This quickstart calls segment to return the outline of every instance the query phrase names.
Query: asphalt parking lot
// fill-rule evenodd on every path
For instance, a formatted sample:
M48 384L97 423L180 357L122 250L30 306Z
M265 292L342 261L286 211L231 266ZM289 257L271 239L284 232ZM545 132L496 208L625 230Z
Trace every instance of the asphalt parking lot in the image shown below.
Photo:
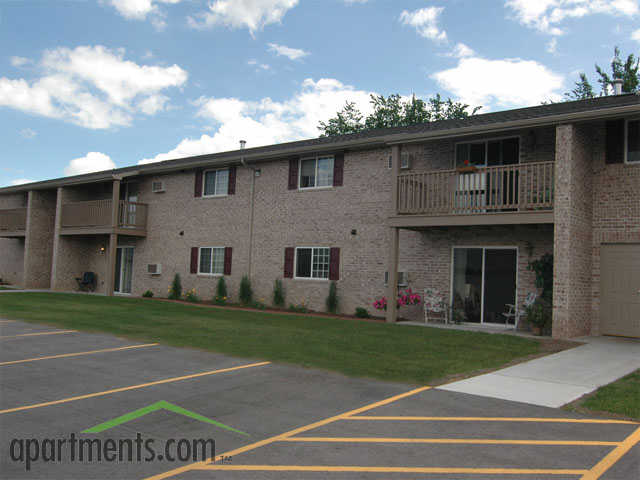
M632 480L640 477L640 424L620 420L592 419L559 410L429 388L350 378L334 373L132 341L108 335L79 332L20 322L0 320L0 421L2 450L0 476L9 479L43 478L308 479L385 479L389 478L486 479L605 479ZM214 440L216 454L194 460L195 440ZM85 441L84 458L71 460L72 438ZM142 443L141 455L135 450Z

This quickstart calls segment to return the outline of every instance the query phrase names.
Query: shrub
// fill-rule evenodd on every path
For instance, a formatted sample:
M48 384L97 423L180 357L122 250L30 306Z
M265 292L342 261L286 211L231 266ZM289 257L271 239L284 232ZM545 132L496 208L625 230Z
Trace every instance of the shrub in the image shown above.
M142 295L142 297L148 298L152 298L154 295L152 291L150 290L146 290Z
M542 292L541 296L547 301L552 302L553 296L553 269L554 259L553 255L547 253L538 259L530 262L528 265L528 270L535 272L536 278L535 282L538 288L542 288Z
M186 292L185 295L185 300L189 302L196 303L200 302L200 298L197 296L195 288L192 288L192 289Z
M261 299L260 301L256 300L253 301L248 304L251 308L260 309L258 310L263 310L266 308L266 304L261 301L265 299Z
M369 313L365 308L361 307L357 307L355 311L355 316L359 318L370 318L370 314Z
M227 294L227 290L226 281L224 277L219 277L216 288L216 295L214 299L214 303L219 304L225 304L228 298Z
M273 305L280 307L284 307L285 303L285 294L283 284L281 279L276 279L274 283L273 298Z
M542 330L545 331L547 327L551 325L552 317L552 309L550 303L544 299L540 298L532 305L526 308L526 318L531 325L538 327Z
M336 313L338 308L337 286L335 281L331 281L329 288L329 292L326 299L326 308L329 313Z
M173 280L168 292L169 293L168 298L176 300L182 298L182 288L180 274L176 273Z
M288 310L293 312L300 313L307 313L308 311L307 307L303 303L298 305L292 304L290 304Z
M244 275L241 280L239 290L239 298L241 303L247 305L251 303L253 294L249 277L246 275Z

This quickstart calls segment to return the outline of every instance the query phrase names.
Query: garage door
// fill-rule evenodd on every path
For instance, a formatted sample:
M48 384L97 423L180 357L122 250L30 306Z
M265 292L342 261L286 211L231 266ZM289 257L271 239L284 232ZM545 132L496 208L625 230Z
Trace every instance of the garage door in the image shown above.
M628 244L626 245L603 245L601 249L601 299L600 322L602 334L635 337L640 337L640 244Z

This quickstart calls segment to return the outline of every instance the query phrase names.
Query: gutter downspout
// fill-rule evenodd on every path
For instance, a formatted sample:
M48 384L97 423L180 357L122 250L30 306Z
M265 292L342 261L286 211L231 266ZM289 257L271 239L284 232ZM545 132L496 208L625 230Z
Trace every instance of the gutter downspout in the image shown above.
M243 155L240 160L242 166L250 170L251 172L250 202L249 223L249 238L248 261L248 275L251 280L252 276L252 257L253 241L254 219L255 193L255 167L248 165Z

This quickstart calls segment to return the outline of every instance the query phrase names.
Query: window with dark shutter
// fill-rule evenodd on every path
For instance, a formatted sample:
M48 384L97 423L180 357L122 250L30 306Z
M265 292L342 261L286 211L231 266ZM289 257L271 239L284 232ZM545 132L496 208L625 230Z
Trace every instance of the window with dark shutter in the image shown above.
M330 250L329 279L335 281L339 280L340 266L340 249L336 247L332 247Z
M224 254L224 267L223 274L226 275L231 275L232 259L232 247L225 247Z
M333 185L335 187L343 185L344 159L344 154L336 154L334 157L334 162Z
M203 174L202 170L196 170L195 175L194 196L195 197L201 197L202 195L203 178Z
M229 167L228 180L228 195L232 195L235 194L236 184L236 178L237 170L235 166L231 166L233 167Z
M293 278L293 269L294 261L295 249L296 248L292 247L285 248L284 265L284 278Z
M289 159L289 168L288 189L291 190L296 190L298 187L298 158L294 159Z
M624 133L625 121L623 120L615 120L606 122L606 155L605 160L607 164L624 163Z
M190 262L190 272L191 274L195 274L197 273L198 265L198 247L192 247L191 249Z
M636 120L632 121L629 121L627 125L627 163L640 163L640 120Z

